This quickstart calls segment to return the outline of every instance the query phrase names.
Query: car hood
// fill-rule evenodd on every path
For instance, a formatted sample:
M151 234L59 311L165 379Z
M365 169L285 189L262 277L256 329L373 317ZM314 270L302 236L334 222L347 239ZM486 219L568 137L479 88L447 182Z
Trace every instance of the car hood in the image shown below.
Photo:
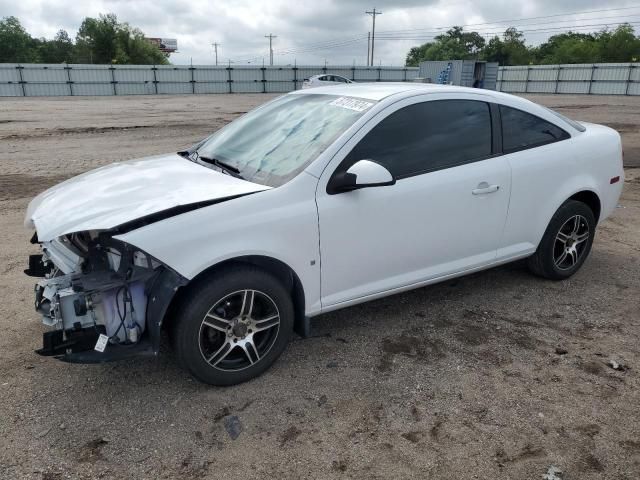
M204 167L175 154L169 154L116 163L90 171L61 183L40 194L30 202L24 224L28 228L36 228L39 241L47 241L65 234L89 230L107 230L140 218L176 207L227 198L268 189L271 187L253 183Z

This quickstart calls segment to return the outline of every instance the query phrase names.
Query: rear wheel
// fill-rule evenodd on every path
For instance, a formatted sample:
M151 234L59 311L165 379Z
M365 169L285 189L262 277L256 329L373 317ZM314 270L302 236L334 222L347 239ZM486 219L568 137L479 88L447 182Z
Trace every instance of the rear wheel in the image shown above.
M250 266L239 265L215 273L197 283L187 292L177 316L173 335L174 345L181 363L199 380L214 385L230 385L246 381L264 372L283 352L290 338L293 327L294 313L291 297L277 279L263 270Z
M546 278L558 280L568 278L578 271L586 259L591 249L595 232L596 222L593 212L586 204L575 200L568 200L556 211L549 224L535 254L528 259L528 266L533 273Z

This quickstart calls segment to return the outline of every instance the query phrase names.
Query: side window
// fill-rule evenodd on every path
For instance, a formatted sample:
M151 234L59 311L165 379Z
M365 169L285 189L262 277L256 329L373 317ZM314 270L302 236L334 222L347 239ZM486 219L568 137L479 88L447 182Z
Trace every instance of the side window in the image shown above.
M349 154L342 164L346 168L357 161L363 159L373 160L385 166L395 178L400 178L459 165L488 157L492 152L492 141L491 118L489 106L486 102L467 100L437 100L410 105L395 112L384 119L367 134Z
M525 149L543 145L565 139L571 137L568 133L559 127L536 116L519 110L501 105L500 108L502 128L503 146L504 153L509 153Z

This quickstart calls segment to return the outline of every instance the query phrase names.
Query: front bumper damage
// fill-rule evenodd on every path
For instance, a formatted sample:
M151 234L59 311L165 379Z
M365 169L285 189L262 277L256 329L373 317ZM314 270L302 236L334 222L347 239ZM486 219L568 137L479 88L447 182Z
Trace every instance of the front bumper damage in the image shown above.
M26 275L40 277L35 286L35 310L42 315L42 322L53 329L43 334L43 345L36 353L74 363L98 363L146 355L157 355L160 347L160 331L168 308L178 289L187 283L186 279L145 253L132 246L115 240L103 233L85 232L65 236L42 244L42 255L31 255ZM105 350L95 347L101 335L107 342Z

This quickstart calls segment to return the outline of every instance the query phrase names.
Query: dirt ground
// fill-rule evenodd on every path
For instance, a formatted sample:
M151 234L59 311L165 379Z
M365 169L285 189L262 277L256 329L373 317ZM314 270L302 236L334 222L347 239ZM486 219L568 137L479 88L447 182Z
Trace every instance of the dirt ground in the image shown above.
M102 365L69 365L35 355L44 329L33 310L32 280L23 274L28 254L35 250L21 224L29 198L60 180L112 161L177 150L191 144L271 95L214 95L206 96L91 98L0 98L0 305L0 478L53 480L67 478L291 478L542 479L552 465L563 471L563 480L640 479L640 351L640 168L640 137L640 97L540 96L530 97L577 119L609 124L623 133L627 179L620 209L600 226L591 256L579 273L566 282L550 282L531 276L521 262L315 318L313 339L296 339L273 368L256 380L229 389L201 385L178 367L170 350L158 358ZM609 367L610 359L620 363L619 371Z

